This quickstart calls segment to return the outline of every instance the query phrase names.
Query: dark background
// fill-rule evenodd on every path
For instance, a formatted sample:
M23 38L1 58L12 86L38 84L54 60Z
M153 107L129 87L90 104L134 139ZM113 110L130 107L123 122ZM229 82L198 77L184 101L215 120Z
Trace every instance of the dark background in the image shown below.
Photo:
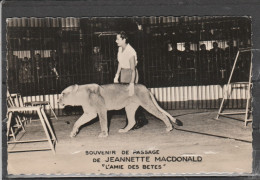
M149 88L164 87L214 85L222 85L227 84L238 49L251 48L251 17L195 16L184 16L178 17L166 16L152 17L148 17L84 18L14 18L8 19L7 28L7 45L8 89L10 93L19 93L23 96L58 94L65 88L73 84L83 84L96 83L100 85L112 83L118 65L117 56L118 47L115 42L117 32L124 31L128 34L130 45L136 50L138 62L137 67L139 74L139 82ZM249 73L251 57L251 51L239 53L235 70L230 82L247 82L249 78ZM94 53L94 48L100 48L100 53ZM200 50L203 43L205 50ZM53 67L57 71L56 76ZM212 48L215 43L217 47Z
M2 43L2 93L2 113L3 111L2 119L5 119L6 109L5 101L6 97L6 55L6 26L5 19L9 17L92 17L135 16L212 16L216 15L241 16L252 16L253 58L253 87L252 91L253 97L253 116L254 120L252 125L253 129L253 160L252 164L253 168L253 174L260 174L260 168L260 113L259 109L260 105L260 57L260 53L259 49L260 45L260 15L259 11L260 7L260 2L256 0L235 0L231 1L223 0L214 1L202 0L198 1L190 0L183 0L175 1L167 0L163 1L149 0L131 0L133 1L115 0L100 0L96 1L74 1L72 2L66 1L6 1L2 2ZM5 145L6 137L3 133L2 140L3 138L3 178L6 174L6 152Z

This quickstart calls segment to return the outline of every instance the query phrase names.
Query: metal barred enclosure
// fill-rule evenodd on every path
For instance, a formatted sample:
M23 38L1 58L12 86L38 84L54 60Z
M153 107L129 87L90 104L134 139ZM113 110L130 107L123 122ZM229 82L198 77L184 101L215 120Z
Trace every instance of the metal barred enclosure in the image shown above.
M140 82L150 88L162 106L167 109L210 108L218 108L220 99L223 95L223 88L227 83L238 49L251 47L251 17L186 17L146 17L112 18L75 18L71 17L63 18L11 18L7 20L7 49L8 89L10 93L20 93L25 101L38 100L49 100L56 110L60 109L57 103L58 96L63 89L72 84L85 84L90 83L105 84L112 83L117 67L117 54L118 48L115 42L117 32L124 31L128 34L130 43L137 52L138 62L137 66L140 76ZM245 108L247 85L235 82L247 82L249 77L249 67L251 59L251 52L244 52L239 55L232 82L235 89L228 103L228 108Z

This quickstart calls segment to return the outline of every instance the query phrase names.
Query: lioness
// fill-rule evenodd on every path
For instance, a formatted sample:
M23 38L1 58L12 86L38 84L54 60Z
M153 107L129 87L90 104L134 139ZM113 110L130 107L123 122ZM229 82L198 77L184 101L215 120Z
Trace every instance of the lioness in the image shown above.
M71 105L74 106L82 106L84 113L75 123L72 131L70 135L72 137L76 136L79 129L79 127L93 119L98 115L100 120L101 130L99 137L108 137L107 112L109 110L117 110L125 108L128 120L128 125L123 129L118 130L121 133L128 132L135 124L135 112L140 105L150 113L163 121L167 127L165 131L171 131L173 128L171 123L169 119L174 123L178 125L182 125L182 122L174 118L168 113L159 106L151 92L143 85L139 84L135 84L134 95L129 97L128 85L124 84L108 84L106 85L88 84L85 85L73 85L68 87L62 91L61 96L58 101L61 106Z

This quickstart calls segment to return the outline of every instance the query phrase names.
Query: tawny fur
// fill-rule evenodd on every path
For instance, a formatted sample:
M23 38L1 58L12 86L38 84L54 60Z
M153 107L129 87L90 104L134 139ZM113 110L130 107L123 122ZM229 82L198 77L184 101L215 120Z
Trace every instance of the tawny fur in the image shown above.
M104 137L108 136L107 117L107 110L117 110L125 108L128 121L128 125L124 129L120 129L119 132L127 132L136 124L135 117L135 113L140 105L150 113L160 119L165 123L166 127L166 131L171 131L173 128L171 123L169 119L174 123L178 125L182 125L182 123L174 118L167 112L160 107L157 103L153 95L144 85L138 84L135 85L135 92L133 96L129 96L128 84L112 84L104 85L100 86L96 84L88 84L86 85L74 85L70 86L63 90L62 95L59 100L59 104L64 106L68 105L77 106L82 106L84 113L76 122L71 133L71 137L76 136L80 127L81 126L86 123L98 116L100 121L101 131L99 137Z

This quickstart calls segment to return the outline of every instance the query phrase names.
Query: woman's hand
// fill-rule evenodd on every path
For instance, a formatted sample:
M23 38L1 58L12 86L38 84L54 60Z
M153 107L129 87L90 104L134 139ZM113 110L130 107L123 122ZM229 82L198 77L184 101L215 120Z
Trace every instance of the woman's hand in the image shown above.
M130 83L128 88L129 92L129 96L133 96L134 94L134 83Z
M114 83L119 83L118 78L119 80L119 76L120 75L116 74L114 79Z
M119 83L118 78L119 80L119 74L121 71L121 66L119 62L118 64L118 68L114 79L114 83Z

